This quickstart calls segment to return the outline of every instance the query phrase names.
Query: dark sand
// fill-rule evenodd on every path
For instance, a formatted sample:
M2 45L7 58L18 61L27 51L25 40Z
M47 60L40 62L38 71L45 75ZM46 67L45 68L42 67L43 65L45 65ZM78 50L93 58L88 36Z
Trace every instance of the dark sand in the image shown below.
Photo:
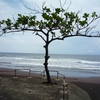
M68 78L68 81L72 83L86 91L90 96L92 100L100 100L100 77L84 77L86 78L82 77L83 78L80 77L78 78Z
M100 84L93 83L89 83L79 82L74 82L74 84L78 86L86 91L87 91L90 96L92 100L100 100Z
M41 78L41 73L36 74L32 73L31 74L32 78L28 79L24 77L26 77L30 75L27 72L19 71L17 73L18 78L20 76L22 77L15 79L11 78L14 76L15 76L15 70L13 69L8 69L0 68L0 77L3 77L0 80L0 100L57 100L60 98L59 95L59 87L60 87L63 80L64 79L60 77L60 81L55 81L53 76L53 78L52 78L54 82L55 82L59 83L57 85L47 86L46 84L46 86L41 83L45 81L47 81ZM90 95L91 100L100 100L100 77L96 77L80 78L66 77L66 80L68 83L72 83L84 90ZM31 88L34 88L34 90L39 90L38 92L36 91L32 92ZM22 96L26 94L27 95L29 96ZM25 92L25 94L24 93L23 95L23 90ZM22 99L20 99L16 98L18 97ZM12 94L13 96L13 97L11 96ZM22 89L26 89L24 90ZM13 94L12 92L13 90ZM21 94L18 94L19 93ZM45 99L44 98L45 96Z

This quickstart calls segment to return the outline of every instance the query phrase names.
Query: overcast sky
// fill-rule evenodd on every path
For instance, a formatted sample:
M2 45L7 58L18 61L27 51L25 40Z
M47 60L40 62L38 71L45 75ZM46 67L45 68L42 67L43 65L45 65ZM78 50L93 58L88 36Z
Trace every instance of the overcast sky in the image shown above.
M31 53L44 53L44 49L43 47L44 43L39 37L32 34L28 32L23 33L25 34L21 33L7 34L0 37L0 52L14 52ZM68 54L99 54L100 56L100 38L91 38L77 37L73 37L71 38L67 38L63 41L55 41L50 44L49 48L49 52L51 53ZM46 1L46 5L50 7L50 5L54 6L55 7L59 7L59 0L0 0L0 20L10 18L12 19L12 16L13 14L16 19L18 13L25 14L29 14L27 13L31 12L22 5L24 4L29 7L34 9L34 8L38 7L35 5L37 5L41 8L43 2ZM99 14L100 14L100 0L71 0L71 4L69 10L70 11L76 11L82 10L82 13L88 12L86 13L91 13L95 11ZM65 6L63 7L67 8L70 3L70 0L67 0L67 2ZM100 31L100 23L99 23L97 28L95 29ZM62 0L62 5L64 2L64 0Z

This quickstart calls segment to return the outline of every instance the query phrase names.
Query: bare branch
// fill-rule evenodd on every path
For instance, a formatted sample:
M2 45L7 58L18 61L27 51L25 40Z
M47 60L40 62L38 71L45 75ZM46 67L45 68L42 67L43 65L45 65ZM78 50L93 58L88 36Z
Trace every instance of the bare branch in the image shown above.
M70 6L72 1L70 1L69 5L66 10L67 12Z
M46 2L43 2L42 4L42 8L43 8Z
M38 9L39 8L42 12L42 9L35 3Z
M97 37L100 38L100 32L99 31L91 32L90 34L81 34L81 33L79 33L76 35L76 34L73 35L73 34L66 35L61 37L52 38L49 42L55 41L54 40L64 40L65 38L68 38L68 37L91 37L92 38L92 37ZM93 33L95 33L95 35ZM97 33L97 34L96 33Z
M15 16L10 13L14 21L16 21L14 17Z
M66 4L67 0L65 0L63 4L63 6Z
M60 8L63 9L67 1L68 0L65 0L63 4L62 4L61 0L58 0L60 4ZM72 1L71 0L66 10L67 12L70 6Z
M58 0L60 4L61 9L62 7L62 5L61 0Z
M95 28L97 27L95 26L97 26L99 21L98 20L97 24L93 26L89 26L98 19L100 18L100 16L99 16L95 18L92 18L90 22L88 21L86 22L88 22L85 26L81 27L83 26L79 25L79 23L75 23L76 27L76 32L75 33L76 35L80 35L81 33L81 36L83 32L85 35L89 35L88 34L89 33ZM89 36L89 37L90 37L91 36Z
M35 14L36 14L43 13L38 10L34 9L33 9L29 7L27 7L27 6L23 4L25 7L26 8L30 10L30 11L34 11L30 13ZM39 9L40 9L40 8L39 7ZM33 13L34 12L36 13Z

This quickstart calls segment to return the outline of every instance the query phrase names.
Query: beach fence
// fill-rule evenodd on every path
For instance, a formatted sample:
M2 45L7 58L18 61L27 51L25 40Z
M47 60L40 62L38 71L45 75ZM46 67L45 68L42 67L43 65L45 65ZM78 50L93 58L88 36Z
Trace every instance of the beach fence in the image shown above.
M25 71L27 71L28 75L28 77L31 77L33 72L34 73L41 74L39 75L43 77L41 78L45 78L46 76L46 71L45 70L43 71L38 71L27 69L15 69L15 77L19 76L17 75L21 76L18 74L17 73L19 70L21 74L23 70L25 74ZM56 78L59 79L59 75L60 76L64 77L64 75L60 73L58 72L60 71L53 70L49 70L49 72L57 73L56 74Z
M8 76L21 77L23 76L24 78L24 76L31 77L35 75L35 74L32 73L37 73L39 76L39 74L42 75L41 73L43 72L39 71L34 71L30 69L0 69L0 77L4 76Z
M31 70L29 69L15 69L15 77L20 76L25 76L23 75L30 77L30 74Z
M49 72L54 73L55 73L57 74L53 76L56 76L56 79L59 79L59 76L64 77L66 77L62 74L58 72L60 71L53 70L49 70ZM42 72L42 76L45 77L46 77L46 71L45 70Z
M16 77L20 76L18 77L23 76L27 76L28 78L32 78L32 76L38 75L42 76L42 71L37 71L29 69L15 69L15 77Z
M46 76L46 71L45 70L43 71L37 71L29 69L2 69L1 71L0 69L0 74L3 76L8 76L6 75L10 76L19 77L24 76L31 77L35 75L39 75L43 78L47 77ZM64 77L64 75L60 73L58 72L60 71L53 70L49 70L49 72L56 73L56 75L54 75L58 81L59 79L60 75L62 77Z
M0 77L5 76L9 76L7 75L11 76L14 76L15 74L15 70L9 69L0 69Z

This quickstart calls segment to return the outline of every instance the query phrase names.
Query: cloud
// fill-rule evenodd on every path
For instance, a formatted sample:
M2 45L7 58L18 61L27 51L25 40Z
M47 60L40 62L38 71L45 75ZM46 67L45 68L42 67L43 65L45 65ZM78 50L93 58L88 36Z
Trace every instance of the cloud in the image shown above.
M71 54L98 54L99 53L100 55L100 39L98 38L93 38L79 37L73 37L71 38L67 38L63 41L58 41L52 42L49 48L51 54L52 53L56 53Z
M25 52L43 52L42 47L43 49L44 42L38 37L34 35L30 32L29 33L27 32L23 33L25 34L21 33L7 34L2 37L0 37L0 51L3 51L1 50L5 51L9 51L22 52L22 51Z
M9 0L11 1L5 0L0 0L0 10L1 8L0 15L0 20L9 18L12 19L13 19L13 16L16 20L18 14L20 13L23 14L28 14L29 12L30 11L26 8L25 7L23 4L23 2L19 0Z

